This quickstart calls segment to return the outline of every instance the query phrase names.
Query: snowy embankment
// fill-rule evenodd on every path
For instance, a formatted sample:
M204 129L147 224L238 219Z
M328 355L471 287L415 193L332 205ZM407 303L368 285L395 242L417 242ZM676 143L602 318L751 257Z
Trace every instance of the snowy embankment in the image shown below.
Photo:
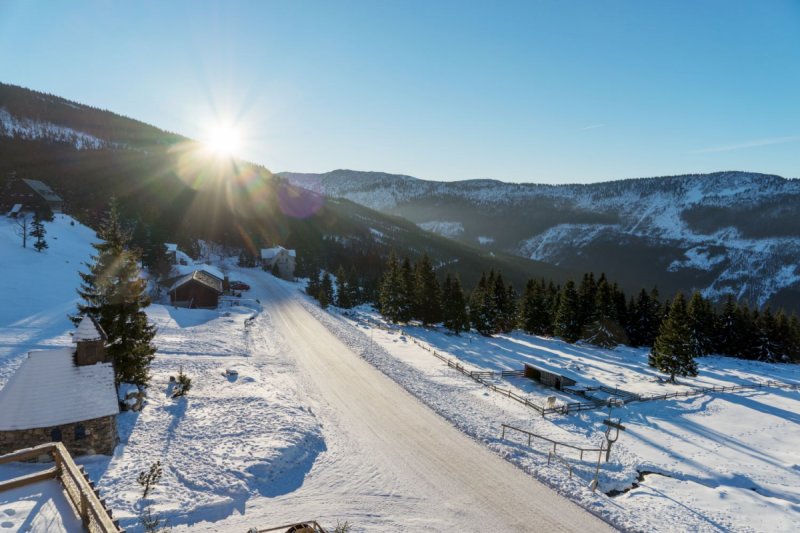
M776 380L792 385L800 384L800 369L795 365L773 365L716 357L702 358L698 378L683 380L683 386L662 384L646 362L646 351L627 348L606 350L520 334L487 338L468 333L458 337L443 332L414 327L384 330L370 325L378 316L364 308L350 318L327 313L307 303L314 315L358 353L466 433L582 505L624 529L659 531L795 531L800 525L800 457L795 444L800 441L800 391L775 388L645 403L632 403L613 412L628 427L614 446L610 463L601 462L600 491L593 495L588 487L594 473L592 458L581 461L566 452L562 453L575 468L572 480L563 464L547 464L549 446L541 440L529 448L524 435L499 439L502 422L563 442L589 448L602 444L606 409L544 418L522 405L498 394L454 371L411 340L411 336L445 356L456 357L475 370L519 369L526 362L577 378L584 383L650 394L689 389L696 386L729 385ZM499 384L541 404L555 392L523 378L510 378ZM556 392L560 402L580 399Z
M302 482L318 454L325 448L318 421L299 399L296 372L273 325L256 301L243 299L218 311L189 310L154 304L146 310L159 329L155 341L159 351L152 367L152 381L144 411L122 413L117 420L121 441L112 457L96 456L79 459L122 524L130 531L137 531L141 489L136 477L158 459L163 464L163 477L149 497L154 512L174 526L216 521L244 511L249 499L292 493ZM4 385L30 350L70 345L74 327L67 317L76 310L78 275L92 255L95 233L64 215L58 215L46 225L49 248L41 254L30 248L23 249L12 220L0 217L0 295L0 388ZM177 375L179 368L192 378L192 388L186 398L171 399L169 377ZM0 476L13 477L12 466L0 467ZM254 516L252 524L263 525L267 519Z

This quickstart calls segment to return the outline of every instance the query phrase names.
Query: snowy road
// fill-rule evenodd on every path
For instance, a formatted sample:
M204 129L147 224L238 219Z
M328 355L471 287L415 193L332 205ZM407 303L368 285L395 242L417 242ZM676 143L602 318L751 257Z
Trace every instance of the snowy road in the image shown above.
M272 501L272 514L284 516L286 511L330 515L334 509L358 528L392 530L529 531L609 531L609 526L573 503L563 498L464 435L349 349L312 316L298 300L297 290L265 277L254 278L253 293L260 297L264 309L296 359L309 399L322 423L327 449L319 458L298 490Z

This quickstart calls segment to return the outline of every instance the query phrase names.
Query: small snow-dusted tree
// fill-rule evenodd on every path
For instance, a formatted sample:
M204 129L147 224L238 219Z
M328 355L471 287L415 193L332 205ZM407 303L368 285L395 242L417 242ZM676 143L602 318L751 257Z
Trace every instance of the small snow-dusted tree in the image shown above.
M176 398L184 396L190 391L192 384L192 380L187 375L183 373L182 366L180 366L176 385L172 393L172 398Z
M15 233L22 238L22 244L23 248L27 248L27 239L29 235L30 227L30 219L26 213L20 213L14 221L16 226Z
M151 464L148 470L140 472L137 481L142 487L142 498L146 499L155 485L159 482L162 476L162 467L159 459L156 462Z
M697 376L697 368L691 343L691 332L689 328L685 297L680 292L671 304L668 315L662 324L649 357L649 364L670 376L670 381L674 383L676 376Z
M37 211L34 216L32 225L30 235L36 239L33 245L37 252L41 252L49 247L45 239L46 231L42 218L39 212Z

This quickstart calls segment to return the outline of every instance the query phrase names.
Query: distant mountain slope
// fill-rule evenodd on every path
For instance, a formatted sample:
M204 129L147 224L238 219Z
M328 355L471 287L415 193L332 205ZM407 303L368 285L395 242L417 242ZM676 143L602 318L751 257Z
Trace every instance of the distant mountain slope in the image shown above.
M3 189L10 177L39 179L50 185L65 201L65 210L89 225L95 225L112 195L120 199L124 213L153 241L179 242L186 250L190 241L201 237L233 248L244 247L254 251L263 245L282 244L299 249L300 262L310 260L330 269L356 264L367 279L377 276L390 249L414 256L426 251L441 268L459 273L467 286L474 284L484 269L502 269L519 288L530 276L543 276L559 280L565 277L564 269L549 264L459 243L427 232L404 219L343 200L322 197L295 186L258 165L245 162L214 159L194 141L122 116L39 92L0 83L0 209L3 205Z
M630 288L657 284L665 291L700 289L713 298L728 293L761 305L771 302L796 309L800 308L800 182L777 176L742 172L732 172L627 180L584 185L511 184L490 180L451 182L424 181L409 176L342 170L322 174L282 173L291 183L335 197L346 198L384 212L403 216L424 228L463 242L559 265L571 271L604 271Z

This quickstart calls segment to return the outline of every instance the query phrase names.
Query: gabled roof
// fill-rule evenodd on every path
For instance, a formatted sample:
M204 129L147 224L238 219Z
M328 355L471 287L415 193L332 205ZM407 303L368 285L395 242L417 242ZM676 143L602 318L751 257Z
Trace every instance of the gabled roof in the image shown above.
M167 251L172 252L177 252L178 250L178 245L174 243L164 243L164 245Z
M221 282L224 280L225 275L217 268L207 264L194 264L192 265L177 265L176 268L179 273L186 275L196 271L202 271L217 279Z
M271 248L261 249L261 259L271 259L275 257L282 251L286 251L290 257L296 257L296 251L292 249L287 249L281 246L276 246Z
M43 198L48 201L61 202L62 200L59 196L55 194L49 186L42 182L38 180L28 179L21 180L24 182L32 189Z
M101 326L96 322L94 318L89 315L84 315L76 330L73 335L73 342L103 340L103 341L107 340L107 337Z
M94 365L76 366L73 362L73 348L61 348L53 350L30 352L25 360L0 391L0 430L13 430L43 428L119 414L119 409L114 380L114 371L111 363L99 363Z
M170 293L182 286L192 281L197 282L214 290L219 294L222 294L222 282L206 272L200 270L196 270L191 273L181 277L176 280L169 289L168 292Z

